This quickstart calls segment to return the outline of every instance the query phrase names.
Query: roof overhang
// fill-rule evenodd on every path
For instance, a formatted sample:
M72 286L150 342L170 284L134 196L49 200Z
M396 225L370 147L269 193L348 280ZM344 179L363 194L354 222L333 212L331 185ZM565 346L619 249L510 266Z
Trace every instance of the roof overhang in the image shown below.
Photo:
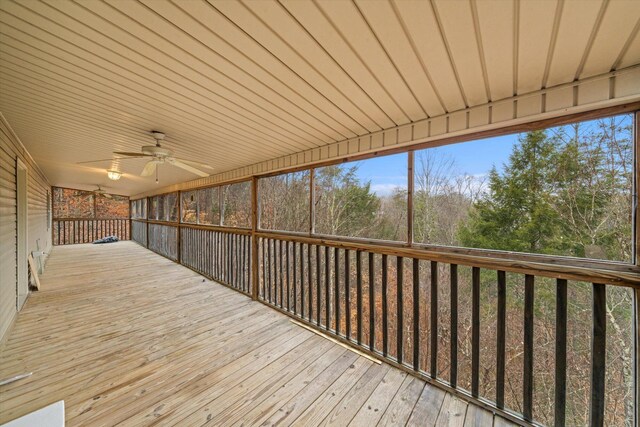
M640 2L626 1L384 1L258 1L254 2L145 0L133 2L91 0L79 3L67 1L5 1L0 4L0 110L54 185L82 188L104 183L115 193L134 194L160 191L152 178L138 177L145 160L76 164L83 161L110 158L113 151L137 151L153 142L149 131L156 129L167 133L166 145L181 157L211 164L217 175L178 185L196 176L166 165L159 170L162 188L184 188L414 144L431 142L524 123L640 101ZM121 169L125 176L115 183L107 180L106 169Z

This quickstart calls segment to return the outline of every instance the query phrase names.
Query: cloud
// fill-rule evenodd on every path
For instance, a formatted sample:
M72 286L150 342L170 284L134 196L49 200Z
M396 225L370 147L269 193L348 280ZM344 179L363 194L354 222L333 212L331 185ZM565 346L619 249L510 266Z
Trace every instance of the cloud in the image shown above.
M390 183L381 183L379 184L372 184L371 189L376 195L381 196L387 196L392 194L398 189L402 190L406 190L406 185L401 185Z

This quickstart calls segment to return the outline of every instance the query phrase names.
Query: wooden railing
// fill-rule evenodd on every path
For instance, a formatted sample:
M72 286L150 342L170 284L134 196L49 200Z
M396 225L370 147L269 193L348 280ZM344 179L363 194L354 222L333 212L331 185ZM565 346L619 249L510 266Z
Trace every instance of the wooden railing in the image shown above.
M193 226L182 226L180 231L181 235L181 263L186 266L210 278L249 295L251 291L251 239L250 232L236 231L224 231Z
M178 234L179 230L177 225L173 225L149 222L147 232L148 248L157 253L175 261L179 260L179 246Z
M251 230L171 223L161 223L156 221L132 220L132 240L159 254L177 262L209 278L251 296L252 279L251 268Z
M573 341L572 330L578 322L586 326L579 343L586 343L581 368L588 370L587 389L581 391L582 418L587 414L590 425L603 425L606 407L607 293L625 290L635 293L640 286L640 275L623 267L608 270L582 265L577 267L541 262L535 256L530 260L501 258L469 253L445 253L424 248L341 239L320 238L294 234L141 220L132 220L133 240L210 278L257 299L344 342L438 386L521 424L532 425L545 422L556 425L570 425L571 400L576 398L570 385L576 360L571 358ZM534 384L541 368L552 374L551 413L541 422ZM541 304L550 307L552 330L542 331L538 318ZM544 348L539 341L542 332L551 337L552 348ZM539 366L539 354L544 351L552 360L551 365ZM578 292L584 305L576 311Z
M147 245L147 225L146 221L142 220L135 220L131 219L131 240L132 240L146 247Z
M86 243L90 243L96 240L109 236L115 235L121 240L130 240L130 219L90 219L70 218L68 219L53 219L53 245L62 245Z
M555 312L555 344L552 352L555 365L542 367L555 373L552 417L555 425L565 425L567 398L568 287L574 286L591 294L586 305L590 315L590 355L584 363L590 368L589 419L590 425L602 425L605 417L605 354L607 335L607 286L602 283L579 283L570 279L595 277L619 285L621 273L565 271L537 270L500 259L492 268L489 258L478 266L464 255L454 256L447 262L441 254L435 261L428 251L359 244L262 232L257 234L259 251L259 299L272 306L360 349L491 410L496 409L516 422L540 423L534 416L534 354L542 347L534 338L535 307L539 306L538 288L545 292L544 299L548 303L550 289ZM513 348L508 348L507 331L510 327L522 331L522 338L509 340L509 347L518 346L520 376L516 379L521 388L516 399L505 400L507 352L514 354ZM513 310L514 302L507 304L509 298L516 303L518 314L507 319L507 307ZM639 285L636 274L634 281L622 282L631 287ZM460 346L462 341L467 348L463 352Z

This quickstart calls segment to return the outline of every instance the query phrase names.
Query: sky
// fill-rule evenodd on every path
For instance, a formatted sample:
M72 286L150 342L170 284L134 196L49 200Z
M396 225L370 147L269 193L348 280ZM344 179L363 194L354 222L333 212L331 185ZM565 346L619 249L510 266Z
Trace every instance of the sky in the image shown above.
M449 159L453 159L456 175L469 175L480 178L486 176L494 165L501 172L521 134L506 135L427 149L432 150ZM355 162L359 167L356 173L362 182L371 181L371 190L380 196L391 195L396 188L407 189L407 153L379 157ZM581 134L592 132L598 132L598 119L580 123ZM632 125L632 114L624 114L615 117L617 126ZM548 129L548 135L552 134L562 128L562 126Z
M459 143L430 149L454 159L456 169L459 171L460 175L465 174L480 176L487 174L494 165L500 170L503 163L507 161L513 146L517 141L517 135L508 135L481 140ZM390 195L395 188L407 188L407 153L374 158L362 161L354 162L359 165L357 175L364 182L370 180L372 191L381 196Z

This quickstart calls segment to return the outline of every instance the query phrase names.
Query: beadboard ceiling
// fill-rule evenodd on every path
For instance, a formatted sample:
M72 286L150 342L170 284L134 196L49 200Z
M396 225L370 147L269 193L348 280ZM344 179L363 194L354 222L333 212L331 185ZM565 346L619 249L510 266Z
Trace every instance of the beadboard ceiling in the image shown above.
M154 177L139 178L145 160L127 160L78 165L82 161L111 158L111 151L139 151L141 146L153 143L149 130L160 130L167 134L165 146L174 150L177 156L207 163L222 172L366 134L633 66L640 63L640 1L632 0L458 0L404 0L374 1L322 0L182 1L62 0L26 1L0 0L0 110L53 185L86 188L105 183L113 193L136 194L154 188ZM194 179L193 175L170 166L160 166L161 186ZM105 169L118 167L126 175L118 182L107 181Z

